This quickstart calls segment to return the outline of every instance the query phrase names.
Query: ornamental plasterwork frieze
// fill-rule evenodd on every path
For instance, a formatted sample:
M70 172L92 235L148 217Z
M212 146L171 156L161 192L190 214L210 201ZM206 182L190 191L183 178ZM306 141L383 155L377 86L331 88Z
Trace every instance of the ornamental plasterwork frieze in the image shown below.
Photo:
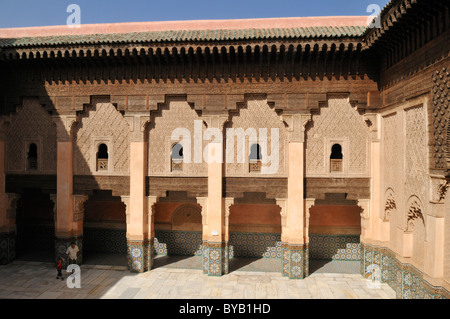
M449 105L450 97L449 93L450 83L450 68L444 67L435 71L432 75L433 86L432 91L433 96L432 105L432 130L433 134L432 139L432 151L431 168L442 170L447 170L447 164L450 159L450 150L446 149L450 147L449 145L450 137L448 136L450 133L450 112Z
M206 197L197 197L197 203L201 206L202 222L203 226L206 226L207 224L207 218L208 202L208 198Z
M282 117L283 121L287 124L288 128L288 134L289 142L304 143L305 139L305 132L306 126L311 120L311 114L283 114Z
M377 140L378 138L379 115L374 113L366 113L368 114L364 114L364 119L369 128L370 135L372 139L373 140Z
M132 113L130 112L125 114L124 118L128 122L130 130L130 140L133 142L139 142L144 141L145 137L145 133L147 124L150 122L150 117L149 113Z
M366 199L359 199L357 200L357 204L361 209L361 214L360 212L361 220L361 225L364 229L366 226L366 221L367 221L371 218L370 209L370 200Z
M418 220L421 220L424 225L425 223L424 215L423 208L423 207L420 200L416 196L412 196L408 201L407 208L408 209L407 214L407 226L406 231L408 232L412 232Z
M55 116L52 116L52 121L56 124L57 132L57 141L60 142L67 142L71 140L72 133L72 129L77 121L77 119L75 115L59 115Z
M392 189L388 189L385 196L386 200L385 199L385 204L383 218L384 221L389 221L393 213L393 212L397 210L397 205L395 199L395 195Z
M276 203L280 208L281 221L282 227L286 227L287 211L287 199L276 199Z
M446 196L450 187L450 181L446 180L443 176L431 176L430 179L430 184L431 186L430 191L431 195L430 193L431 202L434 203L444 203L445 201Z
M73 221L82 221L84 218L84 211L85 209L84 204L88 199L89 197L86 195L73 195L73 210L74 214Z
M130 222L130 196L121 196L121 200L124 205L125 205L126 222L127 226Z

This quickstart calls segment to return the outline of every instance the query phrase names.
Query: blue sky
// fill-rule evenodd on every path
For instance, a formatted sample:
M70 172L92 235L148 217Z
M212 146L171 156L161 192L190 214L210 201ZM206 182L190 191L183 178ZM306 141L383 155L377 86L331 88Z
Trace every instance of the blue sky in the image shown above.
M365 11L370 4L377 4L382 8L390 1L386 0L220 0L174 0L170 1L164 0L68 0L0 0L0 28L7 28L54 25L64 25L70 13L65 12L69 4L78 4L81 9L81 24L154 21L227 19L260 18L347 15L371 15Z

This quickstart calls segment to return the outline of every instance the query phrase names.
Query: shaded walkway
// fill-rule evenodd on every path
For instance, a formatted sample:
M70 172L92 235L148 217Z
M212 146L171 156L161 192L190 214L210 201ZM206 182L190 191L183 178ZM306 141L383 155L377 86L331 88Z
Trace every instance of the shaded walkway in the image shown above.
M97 265L120 266L127 266L128 261L127 260L127 254L121 253L115 253L95 252L85 252L83 256L83 264L90 265Z

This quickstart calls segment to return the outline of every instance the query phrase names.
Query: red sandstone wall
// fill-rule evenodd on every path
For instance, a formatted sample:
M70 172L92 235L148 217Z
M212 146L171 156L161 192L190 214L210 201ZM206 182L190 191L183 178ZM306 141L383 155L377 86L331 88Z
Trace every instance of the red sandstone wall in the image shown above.
M85 202L84 222L116 222L125 223L126 221L125 205L121 202L105 201L97 201L89 200Z
M171 223L174 211L185 203L158 203L155 206L154 224L163 223Z
M280 209L277 205L251 204L239 204L237 205L232 205L230 209L230 214L229 221L230 225L242 224L265 225L272 225L277 226L281 225L281 220Z
M317 205L310 208L309 232L312 234L352 234L359 235L361 231L361 219L360 215L361 209L357 206L323 206Z

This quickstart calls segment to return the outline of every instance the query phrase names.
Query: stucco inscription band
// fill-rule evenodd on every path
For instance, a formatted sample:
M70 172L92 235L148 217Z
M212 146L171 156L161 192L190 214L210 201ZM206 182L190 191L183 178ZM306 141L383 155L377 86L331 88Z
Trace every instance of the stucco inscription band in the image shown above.
M83 9L75 5L67 7L67 26L8 29L0 29L0 264L7 265L18 259L62 257L73 241L78 246L77 265L118 255L128 270L140 279L168 260L180 260L207 276L228 276L238 269L254 264L297 283L331 265L344 265L336 272L357 268L372 290L385 283L394 289L398 298L449 298L450 283L450 106L449 2L439 0L393 0L383 9L368 7L369 16L256 19L81 25Z

